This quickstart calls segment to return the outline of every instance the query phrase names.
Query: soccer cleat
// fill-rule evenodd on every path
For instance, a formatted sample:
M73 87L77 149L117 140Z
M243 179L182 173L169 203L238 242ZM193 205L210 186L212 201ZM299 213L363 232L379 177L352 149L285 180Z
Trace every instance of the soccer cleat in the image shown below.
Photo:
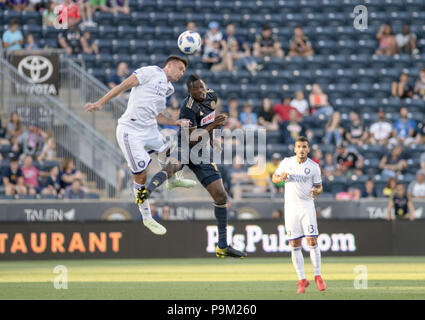
M247 253L237 250L231 247L232 246L227 246L226 248L222 249L217 246L216 247L216 256L222 258L228 257L241 258L247 257Z
M187 188L191 188L195 186L196 186L197 183L193 180L190 179L176 178L171 181L167 181L167 189L171 190L172 189L179 187Z
M148 199L150 194L149 193L147 189L143 186L141 188L137 190L136 199L137 204L141 205L142 204Z
M324 291L326 289L326 285L324 281L323 280L320 275L319 276L315 276L315 279L316 285L319 291Z
M304 293L306 289L309 285L309 283L307 279L302 279L297 282L298 290L297 289L297 294Z
M164 235L167 231L165 227L164 227L160 224L154 219L153 218L149 218L147 219L143 219L143 224L153 233L157 235Z

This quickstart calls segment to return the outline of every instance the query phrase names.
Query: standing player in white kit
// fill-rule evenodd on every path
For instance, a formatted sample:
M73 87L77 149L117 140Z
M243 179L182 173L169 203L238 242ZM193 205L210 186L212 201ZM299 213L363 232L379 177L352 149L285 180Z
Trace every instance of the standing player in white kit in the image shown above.
M157 66L147 66L138 69L119 85L113 88L104 96L96 102L85 104L86 111L100 110L105 103L124 92L131 89L127 108L124 114L119 118L116 133L118 143L134 176L134 193L137 201L137 194L144 185L147 177L146 170L151 161L150 153L155 152L164 153L170 148L158 128L158 124L177 126L190 126L190 121L185 119L174 120L162 114L166 107L166 98L174 93L174 88L171 82L177 82L185 72L188 64L187 60L178 56L168 56L163 69ZM166 233L166 229L152 218L149 202L139 203L139 209L143 218L143 224L155 234L162 235ZM197 184L193 180L177 178L169 183L169 187L192 187ZM161 166L166 164L160 162Z
M306 237L310 250L310 257L314 269L315 281L318 289L322 291L326 289L326 285L321 277L321 255L317 243L318 232L314 197L322 193L323 189L322 187L321 172L319 165L307 157L310 151L309 140L305 137L301 136L296 139L294 147L295 156L284 158L274 174L272 179L274 183L278 183L285 179L285 204L284 211L286 231L292 248L292 260L299 279L297 283L298 288L297 293L304 293L309 283L305 276L304 267L304 261L301 244L302 238Z

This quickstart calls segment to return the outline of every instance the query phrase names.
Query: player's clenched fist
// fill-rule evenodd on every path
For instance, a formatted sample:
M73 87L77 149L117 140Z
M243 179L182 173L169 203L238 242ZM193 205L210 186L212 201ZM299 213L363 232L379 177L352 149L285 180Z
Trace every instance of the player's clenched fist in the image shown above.
M84 107L88 113L89 112L90 112L94 110L97 111L95 110L99 110L104 106L99 103L95 102L96 103L87 103Z
M188 127L192 124L190 120L186 119L178 119L180 120L176 120L176 124L181 127Z
M274 174L272 178L272 182L276 184L282 182L280 181L287 180L289 177L289 173L284 172L280 175Z
M217 126L220 126L224 124L225 123L227 119L227 115L223 114L219 114L216 118L215 116L214 124Z

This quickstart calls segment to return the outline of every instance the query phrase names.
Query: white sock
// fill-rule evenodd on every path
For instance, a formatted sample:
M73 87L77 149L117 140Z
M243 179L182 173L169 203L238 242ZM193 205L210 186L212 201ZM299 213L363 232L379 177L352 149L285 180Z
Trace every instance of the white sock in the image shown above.
M291 253L292 259L293 264L298 276L299 280L305 279L304 265L304 261L301 247L292 247Z
M317 276L321 275L321 253L319 247L318 249L318 245L316 245L312 247L308 247L310 248L310 254L311 262L313 266L314 270L314 275Z
M141 205L137 205L139 206L139 210L144 220L147 219L152 218L151 214L150 205L148 199L144 201L145 202ZM135 198L136 197L138 189L145 185L136 184L138 183L134 182L134 183L133 189L134 193Z

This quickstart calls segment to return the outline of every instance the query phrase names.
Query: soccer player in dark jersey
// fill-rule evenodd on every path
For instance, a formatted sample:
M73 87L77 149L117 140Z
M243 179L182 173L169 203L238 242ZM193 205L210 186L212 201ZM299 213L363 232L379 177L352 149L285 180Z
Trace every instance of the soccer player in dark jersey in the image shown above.
M180 118L191 120L191 126L188 131L189 135L196 129L203 129L202 135L198 135L196 141L188 138L185 130L180 130L179 135L179 159L170 159L164 170L160 171L153 177L148 186L138 193L138 202L143 203L156 188L186 165L194 172L200 182L210 194L214 202L214 211L217 222L219 239L216 248L216 253L217 257L224 257L226 256L242 258L248 255L244 252L238 251L227 244L227 196L220 173L215 163L211 161L212 154L208 154L209 161L196 164L191 159L181 160L185 153L182 149L182 140L186 139L190 149L197 144L208 140L211 146L213 145L212 134L214 129L219 128L226 122L227 116L223 114L215 114L215 105L217 101L217 94L211 89L207 90L205 83L198 75L190 75L187 81L187 85L189 96L185 99L180 112Z
M405 219L409 218L410 220L414 220L415 209L412 201L406 193L405 186L402 182L398 182L396 188L396 193L391 198L388 204L387 211L387 221L391 220L391 210L394 206L394 211L396 219Z

